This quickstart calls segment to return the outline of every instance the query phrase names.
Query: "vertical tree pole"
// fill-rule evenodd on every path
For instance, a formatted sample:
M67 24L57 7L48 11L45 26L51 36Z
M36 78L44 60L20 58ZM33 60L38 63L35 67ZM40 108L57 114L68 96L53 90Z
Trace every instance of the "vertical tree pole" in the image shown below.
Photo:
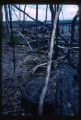
M59 19L58 17L56 30L56 34L55 47L55 53L53 59L57 59L58 51L58 42L59 30ZM57 5L56 9L58 12L59 5Z
M44 32L42 33L43 35L43 39L44 41L45 33L45 27L47 20L47 15L48 5L46 5L46 13L44 25Z
M21 11L19 11L19 19L21 22ZM19 10L20 8L20 3L19 5Z
M19 11L19 20L21 23L21 11ZM21 31L21 27L19 27L19 31ZM20 3L19 5L19 9L22 9L20 7Z
M23 12L23 34L25 30L25 15ZM26 3L24 7L24 11L25 13L26 7Z
M1 49L2 41L2 27L3 17L2 10L2 6L0 4L0 47Z
M55 38L55 35L57 23L59 16L60 13L62 8L62 5L59 5L59 8L57 12L56 13L54 21L52 34L51 39L50 48L48 54L48 60L47 69L47 73L44 87L43 88L40 96L38 110L38 115L41 115L39 116L43 115L43 105L46 92L47 89L50 76L51 67L51 63L53 50Z
M38 28L37 30L38 23L37 25L38 17L38 4L36 4L36 38L37 46L39 46L38 37Z
M8 10L7 5L4 5L5 15L5 19L6 23L7 33L9 33L9 29L8 20Z
M12 6L8 5L9 11L10 23L10 28L11 32L10 30L11 34L12 43L13 53L13 67L14 65L13 70L13 78L15 82L15 49L14 40L12 27L12 20L11 7Z
M0 5L0 51L2 51L2 21L3 21L3 15L2 15L2 6ZM2 112L2 99L0 99L0 102L1 104L0 104L0 114ZM0 88L2 88L2 82L1 82L2 81L2 74L0 75ZM0 63L2 63L2 52L0 52L0 55L1 57L0 57ZM2 64L0 64L0 73L2 73ZM2 93L2 89L0 89L0 91ZM1 95L0 97L2 97L2 94ZM0 115L1 115L1 114Z
M53 6L53 5L48 6L50 7L51 15L51 31L50 36L51 36L53 28L53 24L56 12L56 5Z

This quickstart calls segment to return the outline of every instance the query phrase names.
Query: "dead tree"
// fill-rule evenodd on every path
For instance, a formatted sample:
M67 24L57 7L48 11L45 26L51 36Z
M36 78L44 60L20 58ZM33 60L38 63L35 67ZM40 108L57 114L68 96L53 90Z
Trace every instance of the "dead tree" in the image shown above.
M76 14L73 18L71 28L71 37L70 42L70 46L72 46L74 39L74 30L78 16L79 16L79 9Z
M38 19L38 3L36 6L36 38L37 46L39 46L38 37L38 27L37 29L38 23L37 24Z
M19 11L19 19L21 22L21 11ZM19 7L20 9L20 5L19 3Z
M50 48L48 54L48 60L47 69L47 73L44 87L43 88L40 96L38 110L38 115L43 115L43 105L46 92L47 89L50 76L51 67L51 63L53 51L54 43L55 39L55 35L57 23L61 9L62 9L62 5L59 5L58 11L56 13L55 18L53 24L54 22L53 27L53 29L51 39Z
M36 21L36 18L35 20L33 17L32 17L27 13L15 5L11 5L20 11L33 20ZM37 22L38 23L42 25L44 25L44 22L42 22L39 20L37 20ZM50 26L46 24L45 27L46 28L52 28Z
M59 30L59 19L58 17L56 29L56 33L55 46L55 50L54 48L55 54L54 52L53 58L54 60L57 59L58 51L58 42ZM56 6L56 11L58 11L59 5Z
M68 53L67 54L68 60L72 67L76 68L74 64L72 64L73 60L72 62L71 57L70 55L73 50L71 48L73 47L74 37L74 30L76 23L77 19L79 16L79 9L76 14L73 18L71 28L71 33L70 44L70 48L68 49Z
M52 33L53 28L53 24L55 17L56 12L58 11L59 5L50 5L49 8L50 6L51 18L51 27L50 38ZM56 55L53 56L55 56L54 60L57 56L57 54L56 53L57 53L58 49L57 45L58 43L58 34L59 28L58 30L58 25L57 23L56 31L56 35L55 46L55 50L56 52L55 52ZM59 23L59 18L57 22ZM49 43L50 45L50 40Z
M22 28L23 27L21 23L20 19L17 15L15 9L11 6L12 9L18 21L20 26L19 30L20 32L20 28Z
M53 24L56 12L56 5L52 5L52 4L48 7L50 7L51 15L51 34L53 29Z
M25 29L25 15L23 12L23 28L22 32L24 33ZM26 3L24 7L24 12L26 11Z
M5 15L5 19L6 23L7 33L9 33L9 29L8 16L8 9L7 5L4 5Z
M54 46L55 44L54 51L55 51L53 55L53 59L56 59L58 54L58 41L59 31L59 27L58 29L59 25L59 20L58 18L56 29L56 37L55 42ZM59 5L50 5L51 16L51 20L52 24L51 22L52 27L51 25L51 31L53 28L53 24L55 17L56 12L58 11ZM51 35L51 34L50 33L50 35Z
M10 24L10 30L12 43L11 45L13 49L13 67L14 65L13 70L13 77L15 81L15 66L16 68L15 63L15 50L14 39L13 34L12 30L13 32L12 27L12 20L11 7L12 6L8 5L9 11Z
M2 6L0 5L0 45L2 45L2 22L3 22L3 14L2 14L3 12L2 12ZM2 47L0 46L0 48L2 52ZM2 65L1 65L1 68L2 68ZM1 55L3 55L1 54ZM1 57L2 57L2 56ZM2 61L1 61L2 62Z
M47 20L47 15L48 5L46 5L46 13L45 17L44 26L42 34L43 41L44 40L45 34L45 27Z

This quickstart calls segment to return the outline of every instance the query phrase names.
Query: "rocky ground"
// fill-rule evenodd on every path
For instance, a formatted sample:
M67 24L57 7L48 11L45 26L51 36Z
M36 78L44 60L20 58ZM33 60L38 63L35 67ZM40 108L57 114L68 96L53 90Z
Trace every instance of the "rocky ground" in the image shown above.
M2 115L15 115L13 116L20 115L28 115L37 114L37 109L38 105L39 97L45 81L46 73L46 66L38 68L35 72L36 73L32 73L34 67L39 64L46 62L47 62L47 55L45 54L34 53L28 52L28 47L26 46L15 46L15 72L14 74L13 67L14 69L13 62L13 48L7 45L3 45L2 50L2 105L3 107L2 111ZM79 87L78 82L76 77L74 77L76 73L76 69L72 68L68 63L67 60L63 61L62 60L57 63L56 68L52 69L49 83L44 102L44 114L69 116L77 115L78 113L78 107L79 107L78 103Z

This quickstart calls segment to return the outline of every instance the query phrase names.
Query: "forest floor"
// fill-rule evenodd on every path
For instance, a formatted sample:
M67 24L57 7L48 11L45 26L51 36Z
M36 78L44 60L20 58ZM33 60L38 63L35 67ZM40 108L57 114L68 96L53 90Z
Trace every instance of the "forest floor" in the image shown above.
M13 74L13 67L14 69L13 62L13 48L7 45L3 45L2 48L2 109L2 115L15 115L13 116L20 115L28 115L25 111L21 104L21 100L22 96L26 97L24 94L25 90L29 95L29 100L34 102L38 102L40 94L39 90L40 91L41 91L43 87L46 75L46 65L37 69L34 74L32 71L38 64L46 63L47 61L47 54L43 54L35 53L28 52L28 50L27 46L22 46L16 45L15 48L15 74ZM55 107L55 103L57 100L58 105L56 105L56 108L57 114L66 115L64 116L73 115L77 115L78 113L78 100L79 88L78 81L74 79L74 75L76 74L76 69L72 68L68 63L67 60L63 61L61 60L56 64L56 68L52 70L51 71L50 81L48 87L48 89L46 94L45 101L47 101L52 104L53 102L54 104L54 109Z

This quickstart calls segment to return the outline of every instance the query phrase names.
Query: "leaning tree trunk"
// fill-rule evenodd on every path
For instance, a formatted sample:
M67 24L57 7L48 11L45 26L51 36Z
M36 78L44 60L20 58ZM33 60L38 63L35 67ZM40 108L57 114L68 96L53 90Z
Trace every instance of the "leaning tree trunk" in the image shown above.
M46 92L49 80L51 67L51 63L53 50L55 38L55 34L56 30L57 21L59 17L60 12L62 8L62 5L60 5L58 11L56 13L54 21L52 34L51 39L50 47L48 55L48 61L47 70L47 74L45 82L45 84L41 93L39 101L38 111L38 115L43 115L43 105Z

